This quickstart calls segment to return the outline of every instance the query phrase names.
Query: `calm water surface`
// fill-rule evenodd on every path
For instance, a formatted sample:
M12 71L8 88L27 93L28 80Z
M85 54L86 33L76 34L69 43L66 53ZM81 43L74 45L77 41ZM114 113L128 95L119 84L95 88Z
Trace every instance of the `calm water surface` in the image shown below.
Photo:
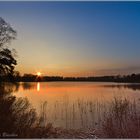
M107 111L109 103L115 98L126 98L132 101L140 99L140 85L138 84L127 84L109 83L105 83L83 82L44 82L38 83L32 82L34 83L20 83L19 87L13 94L17 96L18 97L26 97L34 108L38 111L37 112L42 118L43 119L42 124L43 125L47 124L48 122L52 123L55 127L72 128L88 128L95 127L99 126L101 121L100 121L103 116L102 114L106 111Z

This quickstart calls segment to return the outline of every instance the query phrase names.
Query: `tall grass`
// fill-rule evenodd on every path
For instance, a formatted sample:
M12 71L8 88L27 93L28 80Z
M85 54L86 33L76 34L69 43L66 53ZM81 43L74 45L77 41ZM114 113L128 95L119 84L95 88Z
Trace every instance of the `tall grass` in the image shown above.
M113 100L105 104L97 101L90 101L80 100L76 100L76 102L69 102L68 100L64 102L64 104L57 102L57 106L59 106L59 109L55 110L53 111L58 113L54 115L57 115L62 114L58 112L64 112L64 115L57 116L57 119L62 121L61 125L63 122L66 129L68 129L74 128L75 129L82 129L86 131L86 130L90 128L93 129L95 128L100 131L100 133L99 137L104 138L140 138L140 112L139 103L138 99L136 103L135 99L134 101L128 99L122 98L114 98Z
M127 99L119 99L115 98L112 102L110 106L109 111L105 113L102 125L103 135L104 133L103 137L110 138L140 138L140 116L139 103L134 101L135 102L131 102Z

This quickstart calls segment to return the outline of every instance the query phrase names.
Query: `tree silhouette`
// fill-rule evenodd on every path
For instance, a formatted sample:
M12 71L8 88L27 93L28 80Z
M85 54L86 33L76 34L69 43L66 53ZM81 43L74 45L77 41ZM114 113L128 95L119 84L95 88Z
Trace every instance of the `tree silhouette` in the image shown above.
M12 39L13 41L16 37L16 31L14 30L13 29L10 25L11 24L6 23L3 18L0 17L0 48L2 48L9 44L11 41Z
M16 31L14 30L13 29L10 25L11 24L6 23L0 16L0 76L11 76L13 74L14 68L17 63L14 57L15 57L14 52L14 50L7 48L10 42L16 38Z

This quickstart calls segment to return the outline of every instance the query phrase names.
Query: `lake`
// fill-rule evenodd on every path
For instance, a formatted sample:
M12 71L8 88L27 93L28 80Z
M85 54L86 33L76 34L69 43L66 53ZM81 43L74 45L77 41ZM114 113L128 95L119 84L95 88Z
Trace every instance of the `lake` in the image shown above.
M70 128L78 129L81 128L88 128L99 127L103 116L103 113L107 111L108 109L109 103L115 98L126 98L131 101L133 102L134 100L139 101L140 99L140 85L138 84L107 83L99 82L43 82L33 82L27 83L29 82L23 83L21 82L16 90L14 90L13 94L17 97L26 97L29 101L31 103L32 107L36 109L38 115L42 116L43 122L42 120L42 125L46 125L47 123L51 123L56 127L61 127L69 129Z

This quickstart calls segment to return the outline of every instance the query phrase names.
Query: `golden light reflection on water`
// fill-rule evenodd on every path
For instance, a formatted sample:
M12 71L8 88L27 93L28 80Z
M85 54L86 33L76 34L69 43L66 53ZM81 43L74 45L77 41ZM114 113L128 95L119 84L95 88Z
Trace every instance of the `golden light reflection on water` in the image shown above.
M97 119L102 116L101 114L106 111L108 103L112 101L115 97L121 98L122 97L126 97L131 100L140 98L140 90L135 90L132 88L130 86L112 83L107 83L75 82L36 82L38 83L32 82L34 83L22 83L17 91L13 93L18 97L27 97L29 101L36 110L39 115L42 109L42 105L44 106L43 109L45 110L47 118L47 121L53 123L54 126L62 127L67 128L79 128L83 127L87 128L94 127L95 123L95 122L99 122L101 121ZM46 107L46 103L47 101L47 105Z
M37 86L37 90L39 93L40 89L40 83L38 81Z

